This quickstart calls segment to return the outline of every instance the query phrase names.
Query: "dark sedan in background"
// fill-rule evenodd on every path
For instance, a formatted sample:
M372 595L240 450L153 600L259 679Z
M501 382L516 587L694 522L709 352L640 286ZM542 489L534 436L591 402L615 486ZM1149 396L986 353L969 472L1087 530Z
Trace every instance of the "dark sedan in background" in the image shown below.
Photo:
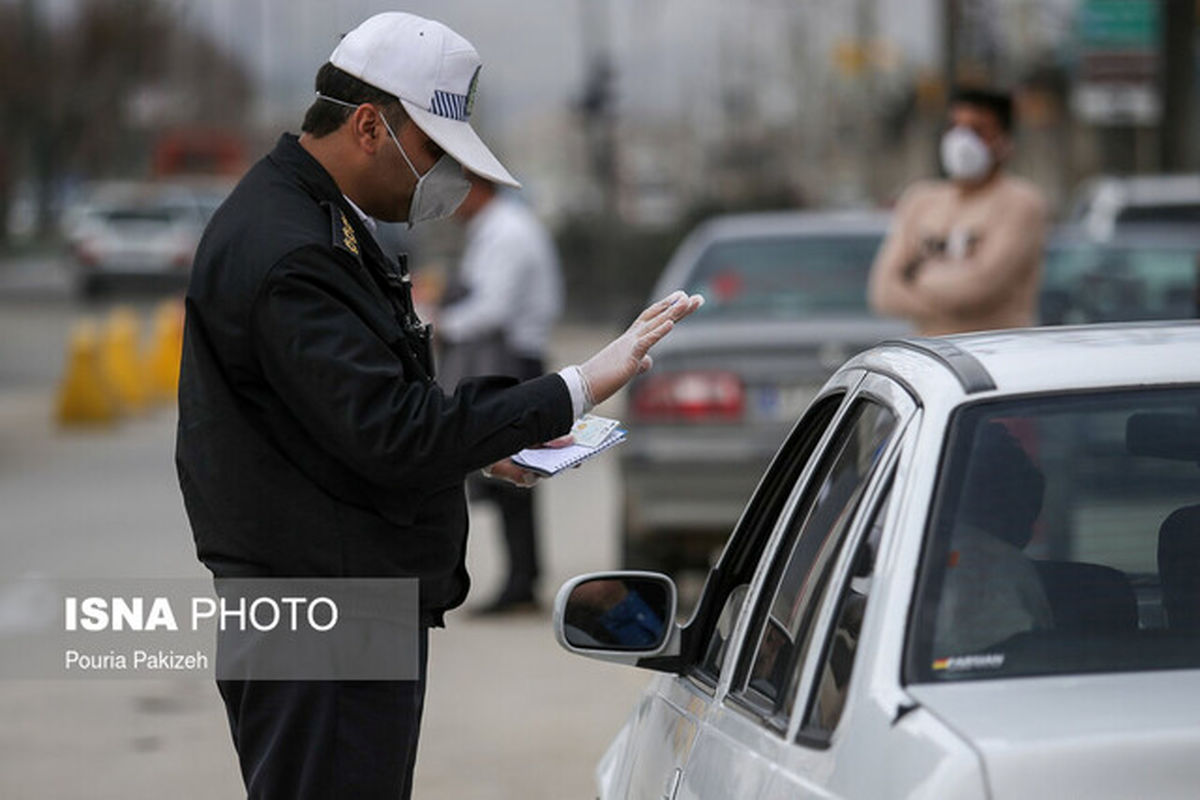
M655 349L655 369L634 383L627 422L630 432L620 463L623 497L622 559L624 567L678 571L691 566L705 567L722 545L786 431L841 362L881 340L908 332L907 325L874 317L866 305L866 286L871 263L887 229L888 216L874 213L795 213L725 215L699 226L678 248L651 294L658 298L677 288L705 295L706 305Z

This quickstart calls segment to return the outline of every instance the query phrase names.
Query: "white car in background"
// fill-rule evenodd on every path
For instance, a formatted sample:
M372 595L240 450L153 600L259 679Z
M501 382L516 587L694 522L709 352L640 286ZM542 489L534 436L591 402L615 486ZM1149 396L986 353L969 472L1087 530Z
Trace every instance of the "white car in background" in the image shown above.
M1162 323L1043 329L885 342L852 359L834 374L788 436L744 511L688 622L676 624L676 589L669 577L643 572L596 573L567 582L555 603L555 634L568 651L660 671L597 768L600 798L791 800L802 798L1090 798L1195 798L1200 784L1200 433L1200 324Z
M94 296L118 282L178 288L186 285L197 244L210 217L231 189L233 184L222 181L179 181L157 182L116 182L101 184L93 188L82 202L70 210L65 228L74 263L78 291L85 296Z
M1124 176L1100 175L1085 182L1076 193L1069 216L1071 222L1097 241L1119 240L1124 232L1144 227L1155 229L1164 228L1193 229L1200 220L1200 174L1175 173L1171 174L1144 174Z

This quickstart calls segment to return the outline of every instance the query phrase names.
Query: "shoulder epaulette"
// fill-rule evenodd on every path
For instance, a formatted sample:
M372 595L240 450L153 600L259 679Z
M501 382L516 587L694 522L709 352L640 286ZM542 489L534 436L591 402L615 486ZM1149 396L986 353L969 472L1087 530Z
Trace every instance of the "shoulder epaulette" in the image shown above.
M348 252L361 262L361 253L359 244L353 227L344 211L335 204L327 203L328 209L330 214L332 225L331 237L334 248Z

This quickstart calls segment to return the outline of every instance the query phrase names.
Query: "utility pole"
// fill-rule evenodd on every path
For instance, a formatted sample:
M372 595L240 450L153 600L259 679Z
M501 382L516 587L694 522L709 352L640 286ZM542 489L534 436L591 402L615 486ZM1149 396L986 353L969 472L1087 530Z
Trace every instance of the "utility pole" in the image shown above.
M54 107L58 99L51 96L55 83L53 76L44 74L43 69L52 61L46 57L46 30L37 12L37 0L22 0L22 22L25 57L31 75L42 75L43 95L37 98L24 92L22 99L24 108L20 125L20 139L24 145L19 152L28 156L32 171L32 182L35 194L36 236L43 239L50 234L53 227L53 181L55 170L54 148L57 134L51 120L47 118L46 109Z
M586 61L583 93L578 107L583 118L593 174L601 193L601 206L605 217L616 217L616 121L614 87L615 74L611 49L610 22L611 10L608 0L582 0L582 36Z
M1165 172L1187 170L1196 166L1195 151L1192 145L1193 104L1195 59L1196 0L1162 0L1162 49L1161 72L1162 112L1159 130L1159 169Z
M879 157L877 135L879 122L877 117L875 64L874 51L877 44L876 0L858 0L855 12L855 36L861 62L858 84L856 135L858 139L859 179L859 192L864 200L871 200L878 196L882 188L876 184L879 173L874 162Z
M958 32L960 20L959 0L942 0L942 28L943 62L942 70L945 89L948 94L957 82L958 48Z

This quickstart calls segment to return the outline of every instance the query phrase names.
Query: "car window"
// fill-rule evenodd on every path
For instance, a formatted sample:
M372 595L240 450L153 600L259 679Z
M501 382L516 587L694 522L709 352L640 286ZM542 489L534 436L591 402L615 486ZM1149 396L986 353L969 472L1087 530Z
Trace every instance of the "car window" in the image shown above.
M1200 260L1200 247L1081 244L1053 246L1046 255L1040 303L1043 324L1080 324L1098 322L1189 318L1197 315Z
M828 739L840 720L852 676L861 628L873 582L875 561L891 495L892 481L891 476L873 508L866 534L860 541L846 580L840 588L833 625L825 641L817 681L800 733L804 739L823 741ZM793 693L798 685L801 669L796 669L792 675Z
M1200 390L1192 388L1071 394L983 404L960 410L949 429L946 458L925 545L918 598L908 647L907 680L921 682L979 679L1024 675L1200 667L1200 495Z
M896 425L896 416L886 408L866 398L855 403L830 447L801 504L793 515L764 593L765 603L759 611L756 645L747 662L748 668L743 680L743 699L781 728L786 726L792 698L785 696L789 677L804 659L811 640L813 614L818 606L836 554L870 476Z
M751 500L743 517L713 572L693 622L699 656L693 672L702 682L715 686L724 669L729 638L765 545L794 487L822 436L833 419L845 395L840 391L819 400L810 408L785 442Z
M718 241L705 250L686 281L685 290L705 295L706 305L696 313L715 318L798 318L815 313L844 313L867 314L866 288L869 269L883 234L757 237Z

